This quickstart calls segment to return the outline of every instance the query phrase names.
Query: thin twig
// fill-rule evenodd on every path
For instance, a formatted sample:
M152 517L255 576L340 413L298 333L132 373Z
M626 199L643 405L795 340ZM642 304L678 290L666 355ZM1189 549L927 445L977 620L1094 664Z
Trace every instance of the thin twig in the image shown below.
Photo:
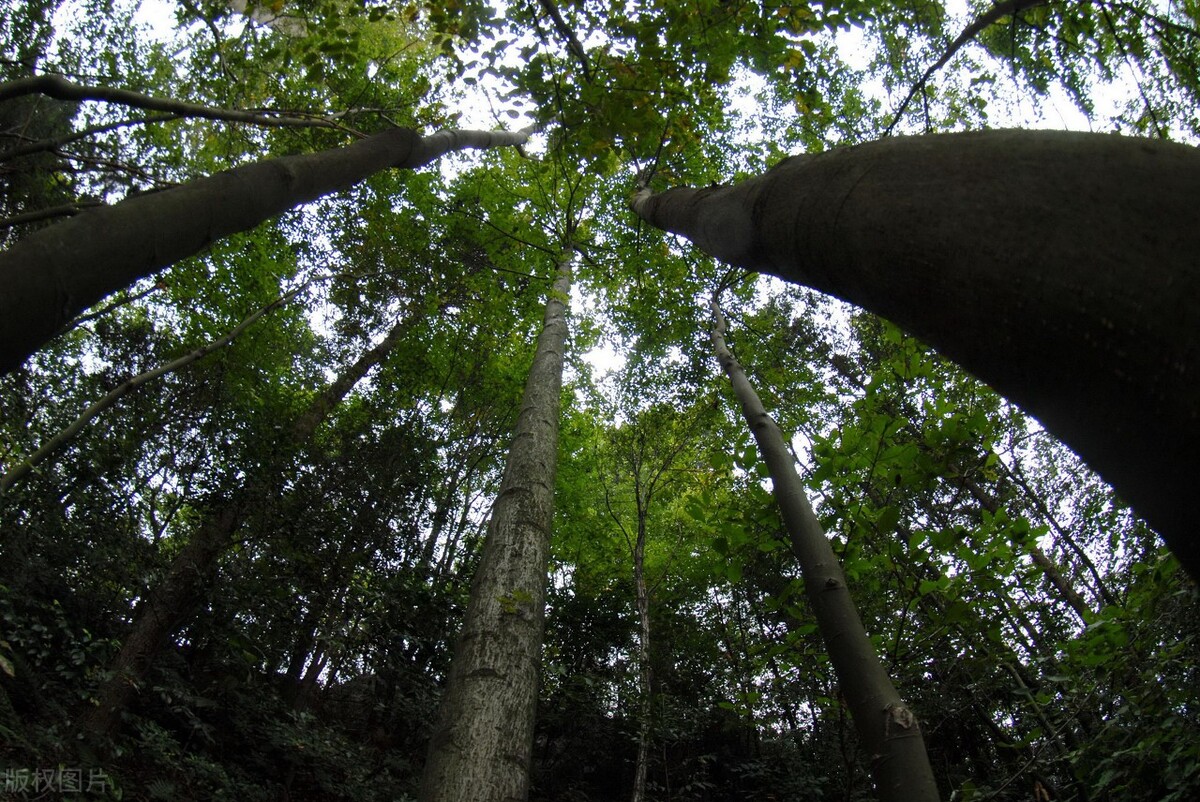
M74 215L90 207L104 205L102 201L94 200L82 200L74 202L23 213L0 219L0 229L10 228L23 224L42 220L57 217Z
M1117 30L1108 8L1102 6L1101 11L1106 24L1118 47L1125 63L1133 77L1139 93L1147 112L1155 126L1155 130L1160 139L1164 139L1168 137L1167 133L1146 93L1138 73L1131 61L1125 44Z
M118 122L92 126L71 134L29 142L0 153L0 162L42 151L52 151L72 142L97 134L105 133L121 128L141 124L147 124L170 121L179 118L178 114L173 113L132 119Z
M54 336L58 337L88 321L100 318L121 307L137 301L167 286L163 282L159 281L149 288L138 293L117 299L89 313L77 317L65 324Z

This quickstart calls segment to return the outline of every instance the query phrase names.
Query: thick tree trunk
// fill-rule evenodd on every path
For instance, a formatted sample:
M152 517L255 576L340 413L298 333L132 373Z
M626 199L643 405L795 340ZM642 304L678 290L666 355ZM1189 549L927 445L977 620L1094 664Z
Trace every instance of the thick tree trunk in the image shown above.
M459 636L423 774L419 799L423 802L516 802L527 799L544 622L544 601L553 513L563 356L567 331L566 314L570 280L570 260L565 255L546 306L543 330L539 336L501 486L492 511L482 555L474 577L464 623Z
M1200 183L1200 149L1162 141L1062 132L997 131L901 138L788 159L762 175L734 187L637 193L631 205L649 223L687 237L718 259L825 291L894 321L956 361L1034 415L1100 473L1160 533L1193 576L1200 576L1200 546L1190 502L1200 441L1200 218L1195 201Z
M272 484L259 476L212 511L172 562L167 572L137 611L133 625L110 669L108 678L98 691L96 705L85 713L81 722L83 729L95 736L104 737L116 731L123 711L138 690L154 660L167 643L169 637L191 614L204 595L220 556L230 543L236 530L253 505L261 505ZM362 356L311 402L310 407L292 424L290 441L297 445L308 441L327 415L366 373L390 353L408 327L408 320L395 325L386 338Z
M0 255L0 376L12 370L80 312L110 293L177 261L196 254L215 241L252 228L285 211L328 194L348 188L387 168L417 168L452 150L524 143L529 133L445 131L424 138L410 129L389 129L342 148L257 162L161 191L132 196L114 205L94 208L29 235Z
M814 614L856 728L868 756L878 796L884 802L936 802L939 798L917 719L897 693L866 632L852 600L840 565L811 507L781 431L764 408L758 396L724 341L724 320L714 298L712 339L719 363L729 377L744 416L771 476L774 493L797 560Z

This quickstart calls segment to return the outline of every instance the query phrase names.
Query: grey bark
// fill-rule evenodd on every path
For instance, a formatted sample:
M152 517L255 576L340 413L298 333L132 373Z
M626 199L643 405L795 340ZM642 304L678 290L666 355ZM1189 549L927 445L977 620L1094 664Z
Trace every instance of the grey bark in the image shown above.
M782 432L764 408L759 397L724 341L724 319L714 298L712 338L718 362L729 377L744 416L771 476L773 491L804 580L805 589L849 710L869 761L877 795L884 802L936 802L939 798L917 719L895 689L866 632L850 594L843 571L811 507Z
M1200 576L1200 547L1190 503L1200 442L1200 216L1195 200L1200 183L1200 149L1157 140L1062 132L995 131L899 138L786 160L762 175L733 187L638 192L631 205L648 223L684 236L725 262L819 289L888 318L951 358L1032 414L1091 465L1158 531L1193 576Z
M387 168L417 168L452 150L522 144L531 129L516 133L464 131L444 131L424 137L411 130L397 127L337 149L259 161L157 192L131 196L113 205L92 208L23 238L0 255L0 376L12 370L63 327L70 319L105 296L182 259L197 254L212 243L234 233L245 231L296 206L350 187Z
M493 507L481 558L474 577L464 623L458 638L418 795L421 802L518 802L527 799L544 622L544 602L553 514L563 357L567 332L566 314L571 275L570 257L564 256L546 305L543 329L539 336L499 493Z

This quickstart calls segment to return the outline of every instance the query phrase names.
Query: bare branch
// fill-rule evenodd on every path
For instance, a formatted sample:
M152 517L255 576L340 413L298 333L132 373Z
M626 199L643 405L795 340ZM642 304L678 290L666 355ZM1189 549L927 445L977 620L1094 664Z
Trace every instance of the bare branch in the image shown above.
M1006 16L1014 15L1022 11L1050 2L1050 0L1005 0L982 14L963 31L936 62L925 70L920 79L916 82L895 113L891 122L885 130L883 136L889 136L909 104L918 92L922 91L931 77L947 63L960 50L986 28Z
M161 111L183 116L233 122L241 122L270 127L310 127L339 129L361 137L361 133L328 119L316 117L311 118L282 116L266 111L248 111L218 108L164 98L159 98L128 90L105 87L94 87L77 84L57 75L39 75L0 84L0 101L31 94L41 94L55 99L67 101L102 101L155 111Z
M54 138L50 138L32 141L0 153L0 161L4 161L38 152L56 150L62 146L95 134L103 133L135 125L162 122L178 119L179 115L174 113L131 119L107 124L91 126L70 134Z
M121 298L116 299L94 311L77 317L65 325L54 335L57 337L91 320L97 319L106 315L118 308L137 301L161 289L165 289L167 285L160 280L146 290L130 295L126 294Z
M540 5L550 18L559 34L566 40L567 47L580 63L582 73L585 80L591 84L592 78L589 63L586 53L580 41L574 32L566 22L552 0L540 0Z
M102 201L83 200L70 203L19 214L0 219L0 229L5 229L23 224L56 217L74 215L89 207L104 205Z

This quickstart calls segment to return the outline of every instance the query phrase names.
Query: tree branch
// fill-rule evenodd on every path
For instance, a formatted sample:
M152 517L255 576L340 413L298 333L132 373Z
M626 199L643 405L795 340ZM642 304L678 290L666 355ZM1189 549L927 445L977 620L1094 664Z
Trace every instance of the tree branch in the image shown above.
M19 225L51 218L77 214L87 208L104 205L102 201L84 200L23 213L0 219L0 229L6 229Z
M32 141L0 153L0 162L42 151L55 151L62 146L95 134L104 133L128 126L170 121L179 118L178 114L171 113L127 120L108 124L91 126L74 133L57 137Z
M86 425L103 411L111 407L122 397L137 387L161 376L185 366L228 344L263 316L288 301L307 285L304 284L280 297L248 316L232 330L220 338L166 364L140 374L124 381L101 399L90 406L73 422L52 437L30 456L13 467L0 478L0 494L4 493L15 483L27 475L54 453L60 449Z
M567 47L580 63L583 76L588 83L592 82L592 77L586 52L575 33L566 22L552 0L539 0L541 6L550 18L559 34L566 40Z
M1003 17L1013 15L1030 8L1048 3L1051 0L1005 0L982 14L964 30L935 63L926 69L919 80L915 83L895 113L891 122L884 131L883 136L889 136L909 104L918 92L922 91L931 77L939 70L960 50L985 29Z
M137 301L161 289L165 289L167 285L160 280L149 288L135 294L116 299L94 311L77 317L65 325L55 336L59 336L91 320L100 318L121 307Z
M333 128L349 132L360 137L364 135L348 127L324 118L312 118L276 116L269 112L256 112L218 108L165 98L159 98L128 90L105 87L93 87L76 84L58 75L39 75L0 84L0 101L31 94L40 94L62 101L103 101L149 110L166 112L177 115L230 122L241 122L270 127L302 127Z

